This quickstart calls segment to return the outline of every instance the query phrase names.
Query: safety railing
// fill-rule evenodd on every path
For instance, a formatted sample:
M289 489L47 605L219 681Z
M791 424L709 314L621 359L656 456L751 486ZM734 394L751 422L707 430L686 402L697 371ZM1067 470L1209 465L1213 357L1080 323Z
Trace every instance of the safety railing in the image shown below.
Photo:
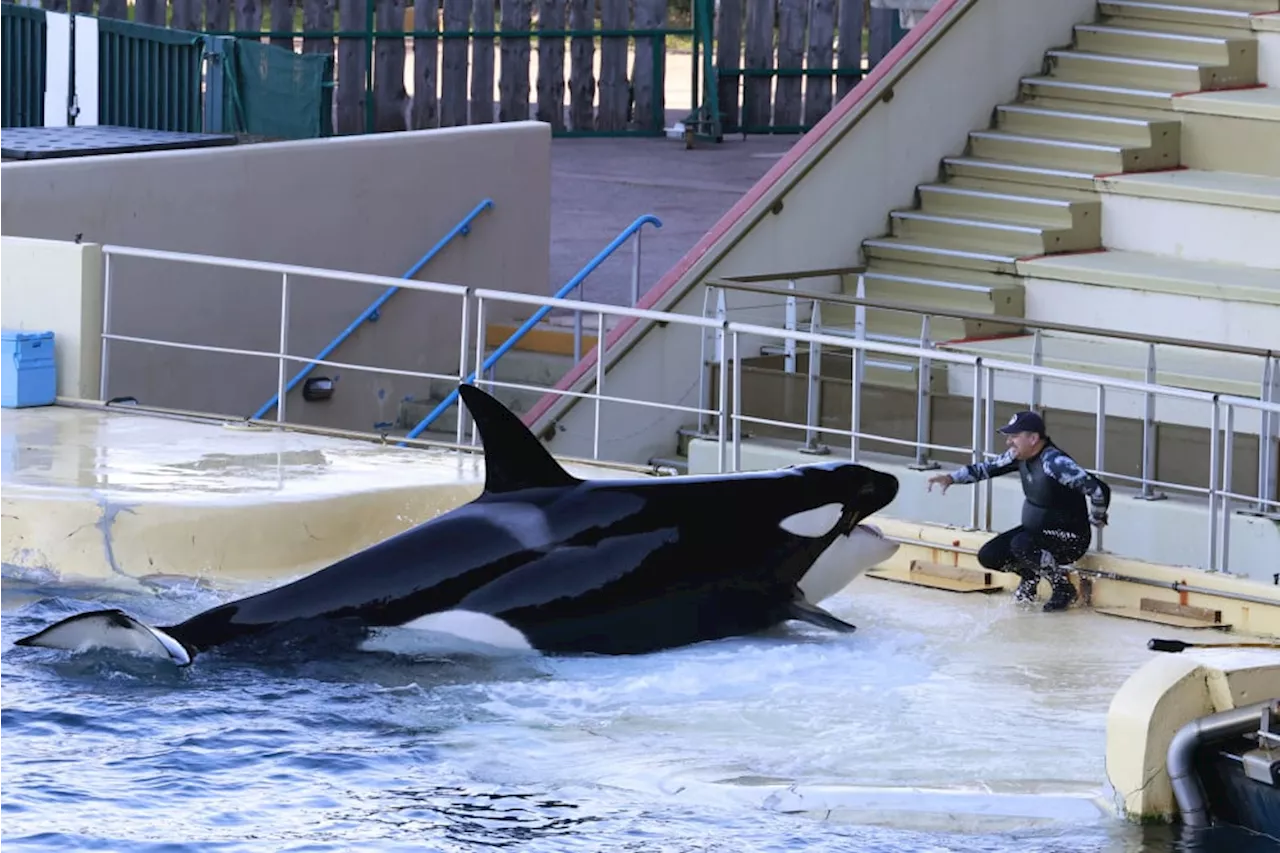
M997 376L1004 375L1072 383L1093 389L1096 396L1096 459L1105 460L1105 428L1108 392L1129 392L1207 404L1210 436L1208 487L1166 485L1208 499L1206 568L1213 571L1228 566L1232 505L1253 500L1232 490L1231 457L1235 420L1241 411L1280 417L1280 404L1226 394L1198 391L904 345L629 307L431 282L406 282L404 288L458 296L460 311L458 373L433 373L333 362L293 355L288 352L290 278L335 280L367 284L400 284L396 279L332 270L105 245L101 394L105 398L110 365L109 345L114 342L256 357L277 361L279 390L282 398L288 362L337 367L348 370L465 382L478 375L468 369L468 352L473 344L476 364L482 363L485 304L490 302L556 308L594 314L603 330L607 317L627 317L719 334L723 343L713 360L718 369L714 403L689 406L605 394L605 357L596 358L595 385L590 393L479 378L480 387L538 391L594 401L593 459L600 459L602 405L606 403L661 409L693 416L715 416L719 471L735 471L741 468L744 422L800 430L803 424L750 416L741 411L743 336L780 342L792 338L810 347L820 346L848 352L852 362L849 430L824 427L825 432L847 437L851 461L866 461L859 444L866 439L909 447L916 442L871 434L860 427L862 374L868 354L932 360L970 371L973 383L971 444L966 447L929 443L929 449L966 455L974 462L994 456L991 438L996 427L994 387ZM123 256L268 272L281 276L281 318L277 351L259 351L111 333L112 257ZM991 530L992 482L986 479L984 487L971 490L970 527ZM1097 467L1094 473L1120 482L1135 479ZM457 418L456 443L463 444L464 418ZM285 406L277 407L277 423L285 422ZM603 357L606 339L602 336L598 345ZM470 442L478 441L473 425Z
M906 343L904 339L867 332L865 312L869 309L908 314L920 318L920 334L910 342L923 350L934 350L931 319L945 318L1012 326L1031 331L1031 361L1033 367L1043 364L1043 332L1053 332L1140 344L1145 348L1144 383L1157 384L1157 346L1258 358L1259 400L1266 403L1280 402L1280 354L1274 350L1136 333L909 304L866 298L862 266L783 275L729 277L710 281L704 294L703 315L727 319L725 293L735 291L779 298L776 306L755 305L751 308L778 307L783 311L785 329L800 329L798 305L810 303L809 331L891 343ZM1156 457L1156 401L1153 394L1145 394L1142 409L1142 448L1138 498L1157 501L1167 496L1156 488L1164 484L1155 479ZM1280 434L1280 418L1262 416L1259 433L1257 510L1262 513L1277 491L1274 437ZM932 394L929 381L930 358L921 358L918 363L914 465L920 469L937 468L938 464L927 459ZM818 451L821 347L807 360L805 450ZM795 286L798 279L858 274L856 295L800 290ZM851 330L828 327L823 324L823 304L854 307L854 323ZM787 338L777 350L784 355L784 372L796 373L797 338ZM1029 383L1028 408L1039 409L1042 396L1042 376L1033 376ZM786 287L761 283L786 279Z
M635 236L631 286L631 306L638 302L641 265L641 228L650 223L656 228L662 228L662 222L655 216L646 214L636 219L555 293L554 298L563 300L584 285L585 279L631 237ZM463 383L474 381L477 375L492 371L499 359L517 345L521 339L550 313L552 306L541 307L489 356L483 359L485 329L482 316L480 322L480 337L477 342L477 371L464 378ZM456 388L408 432L407 438L415 438L428 428L460 398ZM577 309L574 313L573 347L575 363L582 359L583 313ZM602 321L597 328L597 347L603 344L605 327Z
M406 280L411 279L456 237L469 235L474 221L485 211L493 208L494 202L490 199L485 199L473 209L412 266L400 277ZM345 341L365 322L376 322L382 308L404 285L397 284L389 287L315 356L317 362L323 360ZM314 370L315 364L309 364L293 376L282 390L286 395ZM282 397L279 391L251 416L255 419L261 419L273 408Z

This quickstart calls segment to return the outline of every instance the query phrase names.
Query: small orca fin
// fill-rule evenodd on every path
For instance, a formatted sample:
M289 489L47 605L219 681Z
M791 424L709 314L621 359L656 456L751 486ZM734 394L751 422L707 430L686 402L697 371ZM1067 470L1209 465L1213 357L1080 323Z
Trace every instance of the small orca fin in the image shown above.
M180 666L191 664L191 653L182 643L161 629L148 626L118 609L110 609L82 613L66 618L35 634L18 639L14 645L82 651L94 648L105 648L138 653L150 657L165 658Z
M817 626L843 633L850 633L856 631L856 626L842 620L823 609L801 598L792 601L789 607L789 614L790 618Z
M539 487L571 486L581 482L562 467L518 417L497 400L473 385L463 384L459 386L459 394L476 423L484 447L486 464L485 493L499 493Z

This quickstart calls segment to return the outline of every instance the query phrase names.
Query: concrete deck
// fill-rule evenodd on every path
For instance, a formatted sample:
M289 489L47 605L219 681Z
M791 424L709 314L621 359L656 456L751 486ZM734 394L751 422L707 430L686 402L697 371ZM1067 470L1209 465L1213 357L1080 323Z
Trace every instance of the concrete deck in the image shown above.
M800 137L796 136L727 136L722 143L702 142L687 150L683 141L663 138L610 139L568 138L552 140L551 292L562 286L638 216L654 213L664 224L660 230L645 225L642 234L642 266L639 290L642 294L693 247L748 189L755 184ZM634 248L628 242L585 281L585 299L616 304L629 303Z
M205 420L171 418L125 410L54 406L2 411L2 558L6 578L57 579L129 584L170 575L201 578L221 584L292 576L311 571L464 503L480 493L485 473L482 454L446 449L410 448ZM566 468L587 478L638 476L618 468L569 463Z

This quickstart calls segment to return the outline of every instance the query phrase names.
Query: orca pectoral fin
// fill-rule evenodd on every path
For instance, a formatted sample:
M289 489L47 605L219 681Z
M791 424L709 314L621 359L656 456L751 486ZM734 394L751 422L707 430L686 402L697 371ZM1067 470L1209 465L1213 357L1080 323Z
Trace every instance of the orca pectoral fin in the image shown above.
M147 656L168 659L180 666L191 664L191 655L183 644L162 630L147 625L118 609L111 609L82 613L66 618L35 634L16 640L15 645L82 651L94 648L104 648L138 653Z
M804 600L798 599L791 602L789 609L790 618L817 626L844 633L856 632L855 626L836 617L825 610Z

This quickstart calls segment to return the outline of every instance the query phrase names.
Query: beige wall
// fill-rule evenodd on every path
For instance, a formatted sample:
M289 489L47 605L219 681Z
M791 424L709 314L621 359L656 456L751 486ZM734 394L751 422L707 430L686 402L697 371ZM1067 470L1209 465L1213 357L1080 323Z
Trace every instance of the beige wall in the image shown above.
M484 198L495 201L466 237L456 238L417 278L542 294L547 292L549 258L550 130L543 122L516 122L484 126L191 150L4 164L3 234L207 254L399 276ZM121 334L275 352L279 333L279 276L123 257L111 262L112 331ZM249 415L275 394L275 361L115 343L111 347L109 396L131 395L148 404ZM459 300L402 291L389 302L378 322L365 324L330 359L400 369L452 372L457 370ZM399 399L427 393L426 381L321 368L316 373L339 376L333 401L305 404L296 390L286 406L290 421L365 429L396 418ZM314 356L383 291L380 287L291 279L290 352Z
M97 398L99 389L101 310L101 254L99 246L5 236L0 247L0 312L5 329L54 332L55 358L58 378L57 393L65 397Z

